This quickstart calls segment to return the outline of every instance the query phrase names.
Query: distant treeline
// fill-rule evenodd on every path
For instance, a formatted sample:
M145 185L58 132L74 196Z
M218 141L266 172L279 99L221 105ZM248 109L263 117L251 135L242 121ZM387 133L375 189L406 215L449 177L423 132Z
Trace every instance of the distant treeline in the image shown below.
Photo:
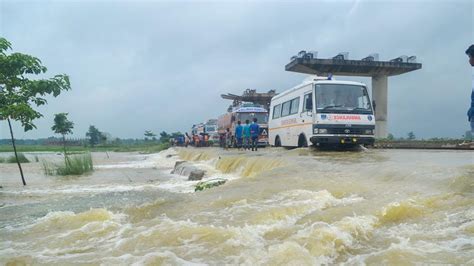
M31 139L16 139L15 142L18 145L52 145L50 146L62 145L62 138L52 137L47 138ZM118 145L138 145L147 143L151 142L149 140L141 139L137 139L129 138L125 139L117 138L113 138L115 139L107 140L105 144ZM67 138L66 140L67 146L86 146L89 144L89 140L85 138ZM11 139L0 139L0 145L12 145Z

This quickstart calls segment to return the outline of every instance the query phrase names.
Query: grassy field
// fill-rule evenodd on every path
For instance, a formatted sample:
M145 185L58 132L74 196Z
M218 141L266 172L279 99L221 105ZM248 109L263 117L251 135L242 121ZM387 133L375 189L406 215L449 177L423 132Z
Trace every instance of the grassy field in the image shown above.
M155 153L169 148L169 144L153 144L149 144L137 145L108 145L92 147L74 146L67 147L67 152L72 154L76 153L95 152L115 151L116 152L130 152L151 153ZM17 145L17 152L63 152L63 147L58 145L59 146L41 145ZM0 145L0 152L13 152L13 147L10 145Z

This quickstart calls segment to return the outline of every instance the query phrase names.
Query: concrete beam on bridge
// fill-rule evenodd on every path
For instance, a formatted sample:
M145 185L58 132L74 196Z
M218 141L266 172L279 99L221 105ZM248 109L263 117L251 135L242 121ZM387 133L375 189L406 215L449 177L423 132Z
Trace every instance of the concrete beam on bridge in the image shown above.
M285 66L285 70L294 72L310 74L314 74L322 76L332 73L333 75L348 76L364 76L368 77L379 76L390 76L403 74L415 70L421 69L422 64L418 63L395 62L387 61L372 61L354 60L332 59L316 59L296 58Z
M422 64L410 62L410 63L399 60L384 61L351 60L339 59L322 59L314 58L296 57L284 67L286 71L325 76L329 74L343 76L353 76L372 77L372 99L375 103L376 138L386 138L388 134L387 124L388 120L388 77L398 75L417 70L422 68Z

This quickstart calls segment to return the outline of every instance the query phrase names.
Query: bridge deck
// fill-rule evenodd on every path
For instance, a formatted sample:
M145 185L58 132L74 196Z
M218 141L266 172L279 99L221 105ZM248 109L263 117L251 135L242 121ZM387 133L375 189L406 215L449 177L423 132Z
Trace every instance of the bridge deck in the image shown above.
M316 59L296 58L285 66L285 70L295 72L310 74L315 74L323 76L332 73L333 75L350 76L367 76L371 77L380 75L387 76L399 75L405 73L416 70L421 69L422 63L391 62L385 61L374 61L352 60L330 59Z

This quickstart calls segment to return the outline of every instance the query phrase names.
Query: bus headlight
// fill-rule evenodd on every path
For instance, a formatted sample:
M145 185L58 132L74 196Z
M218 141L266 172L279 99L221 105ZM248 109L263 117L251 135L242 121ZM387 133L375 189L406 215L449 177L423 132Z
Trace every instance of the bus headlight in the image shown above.
M319 129L319 134L327 134L327 129Z
M365 135L373 135L373 130L371 129L366 129L365 131Z
M313 132L314 134L318 134L319 130L318 132L318 128L314 128Z

